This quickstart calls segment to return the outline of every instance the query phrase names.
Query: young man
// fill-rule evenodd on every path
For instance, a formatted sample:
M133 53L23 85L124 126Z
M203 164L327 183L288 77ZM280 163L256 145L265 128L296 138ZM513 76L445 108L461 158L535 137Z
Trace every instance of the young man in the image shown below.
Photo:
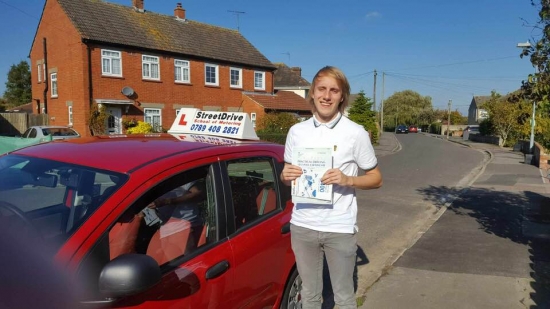
M338 68L327 66L318 71L312 82L307 100L313 107L313 118L297 124L289 130L285 147L285 166L281 174L282 181L288 185L302 174L302 168L291 164L294 147L330 147L333 151L333 168L328 170L321 178L323 184L333 185L333 203L329 205L302 203L295 203L291 220L291 234L292 248L296 257L297 267L302 280L302 309L321 308L323 255L327 261L336 305L341 309L357 308L355 297L353 277L356 262L357 240L357 205L355 189L374 189L382 186L382 177L377 165L377 160L368 134L363 127L343 116L350 94L350 87L346 77ZM365 175L358 176L359 169L365 170Z

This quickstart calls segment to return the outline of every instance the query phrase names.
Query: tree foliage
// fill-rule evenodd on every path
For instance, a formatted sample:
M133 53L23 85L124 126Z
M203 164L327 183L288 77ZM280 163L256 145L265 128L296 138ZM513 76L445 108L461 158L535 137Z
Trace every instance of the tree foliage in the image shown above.
M32 94L31 89L31 74L30 70L29 65L26 61L21 61L19 64L11 66L8 75L6 83L5 82L6 89L3 96L7 102L8 106L12 107L17 106L28 103L31 101Z
M433 121L434 117L431 97L427 96L423 96L416 92L411 90L404 90L406 91L396 92L385 100L384 101L384 109L383 113L384 117L384 127L389 129L393 128L399 124L412 125L425 125L429 124Z
M491 97L491 99L484 103L482 108L488 111L489 119L484 125L490 124L493 127L487 130L492 131L497 135L501 137L500 146L504 145L512 134L517 133L521 131L522 125L519 120L524 113L524 101L516 103L510 102L505 98L493 91Z
M366 97L365 93L362 89L356 98L354 102L351 103L351 107L348 111L348 115L349 119L360 125L364 127L366 131L370 132L371 140L374 145L378 142L378 137L379 133L376 124L376 112L372 110L373 101L371 102L370 98Z
M299 120L294 114L288 113L267 113L262 117L258 119L256 124L258 133L267 133L272 134L276 133L287 134L291 126L299 122Z
M548 132L547 123L550 122L549 118L550 108L550 10L550 1L546 0L531 0L531 4L539 10L538 20L533 27L535 31L536 37L532 37L529 41L531 47L524 48L520 57L528 57L535 69L534 73L528 75L526 79L522 83L522 88L524 96L530 102L534 102L536 106L536 116L535 139L547 148L550 148L550 132Z
M97 104L92 104L89 118L88 119L88 125L93 136L106 134L107 129L106 126L108 118L110 115L106 110L105 106Z
M456 125L467 124L467 117L462 116L462 114L457 110L450 112L450 120L452 125Z

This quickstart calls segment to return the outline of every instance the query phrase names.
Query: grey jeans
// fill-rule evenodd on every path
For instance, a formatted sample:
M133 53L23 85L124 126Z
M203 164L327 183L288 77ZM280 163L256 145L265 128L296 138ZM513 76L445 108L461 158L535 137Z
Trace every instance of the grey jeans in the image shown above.
M292 248L296 259L298 271L302 281L302 285L301 296L303 309L319 309L322 305L323 275L323 254L326 258L333 291L335 304L341 309L356 309L357 307L355 296L353 276L356 262L357 240L355 234L323 232L316 231L291 224L291 236Z

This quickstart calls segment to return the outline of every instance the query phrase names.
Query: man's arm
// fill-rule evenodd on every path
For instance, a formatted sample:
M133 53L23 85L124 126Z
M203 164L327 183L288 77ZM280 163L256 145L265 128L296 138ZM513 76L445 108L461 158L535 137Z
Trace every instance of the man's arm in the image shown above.
M358 176L347 176L343 172L336 168L328 170L324 175L321 180L325 184L334 184L351 187L364 190L371 189L376 189L382 186L383 182L381 173L377 166L373 169L366 171L364 175Z

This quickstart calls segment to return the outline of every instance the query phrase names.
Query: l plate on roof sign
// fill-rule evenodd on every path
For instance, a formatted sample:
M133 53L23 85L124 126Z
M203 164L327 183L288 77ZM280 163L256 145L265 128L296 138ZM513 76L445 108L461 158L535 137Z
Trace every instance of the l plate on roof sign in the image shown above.
M253 127L250 119L247 113L239 112L204 111L194 108L181 108L179 113L171 127L168 133L173 134L199 134L219 136L240 139L259 140Z

